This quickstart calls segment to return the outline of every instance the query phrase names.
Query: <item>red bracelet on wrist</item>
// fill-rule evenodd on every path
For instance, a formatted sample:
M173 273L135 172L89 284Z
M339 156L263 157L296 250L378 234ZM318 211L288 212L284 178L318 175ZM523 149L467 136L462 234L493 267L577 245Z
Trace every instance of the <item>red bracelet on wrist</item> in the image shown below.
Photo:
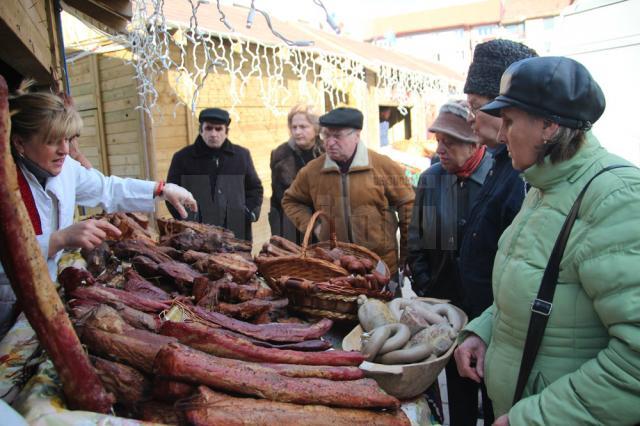
M163 195L163 191L165 184L166 183L162 180L160 180L157 184L154 191L154 198Z

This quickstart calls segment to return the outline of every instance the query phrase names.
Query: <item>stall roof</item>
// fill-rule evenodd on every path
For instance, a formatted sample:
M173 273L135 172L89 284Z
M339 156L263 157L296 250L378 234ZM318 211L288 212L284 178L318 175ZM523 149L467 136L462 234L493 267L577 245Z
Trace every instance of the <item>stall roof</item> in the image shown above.
M415 72L425 73L452 80L463 81L462 75L446 66L414 58L408 55L396 52L392 50L312 28L305 23L283 21L271 16L271 20L273 27L291 41L308 40L313 41L313 45L301 49L317 50L338 55L360 59L368 68L376 70L378 65L382 64ZM252 28L246 29L247 8L231 5L220 5L228 23L236 30L231 32L221 21L221 17L214 2L210 4L201 4L197 11L197 18L198 26L204 30L224 36L240 38L268 45L283 45L284 43L272 33L262 15L256 14ZM163 12L168 23L178 26L188 26L192 15L192 10L188 2L181 0L165 0Z
M62 0L63 8L68 12L90 23L103 31L110 33L125 33L128 25L132 17L132 5L130 0Z
M0 73L4 74L11 86L15 86L23 77L31 77L44 84L48 84L62 75L61 64L62 44L60 40L55 0L1 0L0 5L0 38L3 42L3 46L0 50ZM89 22L104 31L112 33L124 32L131 17L131 2L127 0L64 0L62 4L63 8Z

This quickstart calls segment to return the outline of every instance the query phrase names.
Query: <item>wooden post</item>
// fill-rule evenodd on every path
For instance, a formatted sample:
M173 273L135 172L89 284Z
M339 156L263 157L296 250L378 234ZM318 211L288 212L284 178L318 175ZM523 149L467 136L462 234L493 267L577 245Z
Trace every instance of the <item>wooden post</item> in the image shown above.
M59 13L59 1L53 0L44 0L45 6L48 34L50 43L51 63L54 64L52 71L54 79L62 83L63 92L69 94L71 89L68 86L68 80L65 67L64 48L61 37L62 33L62 29L60 26Z
M98 64L98 56L94 54L90 56L90 71L92 79L95 85L96 120L96 130L99 143L102 171L104 175L110 175L111 173L110 169L104 122L102 94L101 83Z
M140 117L143 148L143 155L145 163L145 171L146 175L145 178L151 180L157 180L157 171L155 149L155 145L153 128L149 114L142 109L140 109Z

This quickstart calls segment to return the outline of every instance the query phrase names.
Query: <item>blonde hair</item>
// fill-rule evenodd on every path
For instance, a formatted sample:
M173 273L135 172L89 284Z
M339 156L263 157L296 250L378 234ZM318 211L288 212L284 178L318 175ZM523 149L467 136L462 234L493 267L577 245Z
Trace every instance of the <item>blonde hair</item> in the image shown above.
M27 139L39 134L44 137L40 142L44 143L52 139L69 138L79 133L82 126L82 120L78 112L71 106L66 105L61 97L49 92L29 92L29 88L34 84L34 80L25 80L14 94L9 97L9 103L11 119L11 134Z
M287 120L288 122L288 127L291 128L292 122L293 117L297 114L301 114L305 115L306 119L311 123L315 130L316 134L319 133L320 127L319 120L319 116L314 112L314 107L310 105L298 104L292 108L288 114Z

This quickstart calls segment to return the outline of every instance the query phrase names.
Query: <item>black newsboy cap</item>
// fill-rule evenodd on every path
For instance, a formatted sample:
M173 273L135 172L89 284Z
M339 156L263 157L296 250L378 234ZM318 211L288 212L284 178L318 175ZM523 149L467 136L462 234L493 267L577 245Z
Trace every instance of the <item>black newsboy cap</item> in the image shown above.
M576 129L588 130L600 117L605 109L605 97L600 87L585 67L575 60L564 57L538 57L521 60L508 67L501 79L500 94L495 100L484 106L479 110L498 117L501 109L512 106L551 120L563 126Z
M216 123L225 124L229 125L231 121L228 111L218 108L206 108L200 112L199 118L199 122L208 121Z
M345 128L362 129L363 125L363 113L357 109L346 107L339 107L321 116L319 120L320 125L324 127Z

